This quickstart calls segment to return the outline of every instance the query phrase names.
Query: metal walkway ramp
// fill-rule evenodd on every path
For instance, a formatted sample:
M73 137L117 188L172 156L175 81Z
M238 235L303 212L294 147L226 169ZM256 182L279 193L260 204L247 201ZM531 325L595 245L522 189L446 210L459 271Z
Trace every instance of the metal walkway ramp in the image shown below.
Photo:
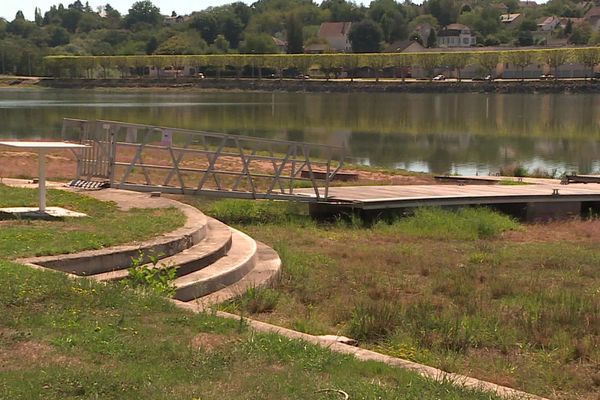
M76 180L88 182L108 182L110 187L140 191L158 191L166 193L213 195L223 197L255 199L274 199L313 202L327 201L329 194L330 183L343 164L345 155L344 147L266 139L226 134L112 121L63 119L62 138L66 140L76 140L91 147L75 152L78 164ZM304 188L303 193L297 192L296 188ZM307 188L311 195L305 195Z

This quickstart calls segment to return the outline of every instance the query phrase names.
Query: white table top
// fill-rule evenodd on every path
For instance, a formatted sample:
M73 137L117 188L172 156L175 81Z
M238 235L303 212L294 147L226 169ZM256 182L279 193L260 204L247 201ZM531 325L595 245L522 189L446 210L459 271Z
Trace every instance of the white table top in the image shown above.
M0 141L0 146L9 147L17 149L30 150L36 151L47 150L71 149L84 148L88 147L90 146L79 144L60 141Z

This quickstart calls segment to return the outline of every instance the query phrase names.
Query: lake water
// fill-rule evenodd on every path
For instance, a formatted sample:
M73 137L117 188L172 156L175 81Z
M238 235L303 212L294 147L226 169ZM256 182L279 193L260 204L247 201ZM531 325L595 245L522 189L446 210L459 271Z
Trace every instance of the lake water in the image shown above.
M354 162L373 165L439 173L486 174L495 172L503 165L518 163L530 168L586 173L600 172L600 95L586 94L467 94L351 93L346 94L300 93L203 93L172 90L168 91L117 92L81 90L19 89L0 89L0 138L59 138L62 118L105 119L164 126L242 134L261 137L313 142L346 146Z

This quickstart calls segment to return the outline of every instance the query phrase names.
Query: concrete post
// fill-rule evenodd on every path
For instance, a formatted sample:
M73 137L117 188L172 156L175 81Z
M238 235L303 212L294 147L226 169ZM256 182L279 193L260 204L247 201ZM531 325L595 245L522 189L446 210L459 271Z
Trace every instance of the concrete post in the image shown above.
M38 176L39 182L38 180L39 190L39 212L45 212L46 208L46 155L44 150L40 150L38 154L39 162L39 172Z

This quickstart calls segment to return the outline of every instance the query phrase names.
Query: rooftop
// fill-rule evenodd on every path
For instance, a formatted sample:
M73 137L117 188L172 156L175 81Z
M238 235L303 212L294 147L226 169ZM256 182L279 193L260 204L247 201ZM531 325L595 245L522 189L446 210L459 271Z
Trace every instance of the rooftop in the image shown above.
M318 36L321 37L329 37L342 35L343 36L347 35L350 29L352 22L326 22L321 24L319 29Z

